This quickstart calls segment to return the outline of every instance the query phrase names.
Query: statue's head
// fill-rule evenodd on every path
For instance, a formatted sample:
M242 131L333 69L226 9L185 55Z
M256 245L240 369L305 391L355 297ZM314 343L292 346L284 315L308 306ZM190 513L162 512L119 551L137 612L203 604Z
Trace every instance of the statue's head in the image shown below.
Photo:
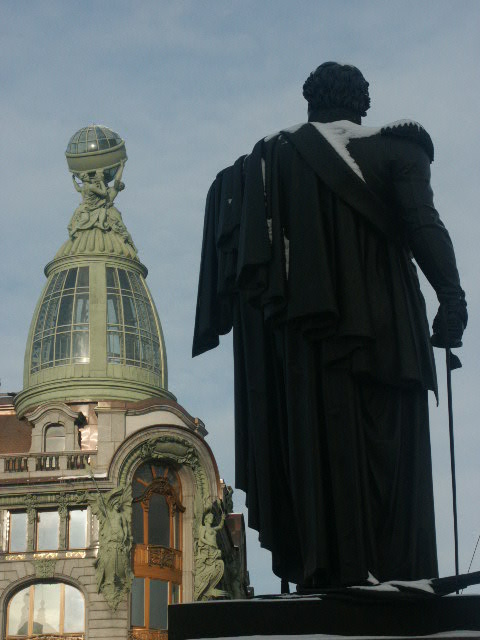
M214 516L213 516L212 512L208 512L205 516L204 521L206 524L212 524L214 520Z
M303 95L307 101L309 112L325 109L344 109L351 112L358 117L365 116L370 104L370 99L368 89L369 84L365 79L359 69L354 66L332 62L325 62L309 75L303 86Z

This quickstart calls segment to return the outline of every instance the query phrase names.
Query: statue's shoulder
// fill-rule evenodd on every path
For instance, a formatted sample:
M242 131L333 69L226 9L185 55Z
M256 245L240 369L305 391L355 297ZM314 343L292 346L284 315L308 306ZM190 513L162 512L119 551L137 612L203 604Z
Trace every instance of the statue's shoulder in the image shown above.
M412 120L405 119L390 123L381 128L380 135L406 139L419 144L427 154L431 162L433 162L434 156L434 148L432 140L429 134L421 124Z

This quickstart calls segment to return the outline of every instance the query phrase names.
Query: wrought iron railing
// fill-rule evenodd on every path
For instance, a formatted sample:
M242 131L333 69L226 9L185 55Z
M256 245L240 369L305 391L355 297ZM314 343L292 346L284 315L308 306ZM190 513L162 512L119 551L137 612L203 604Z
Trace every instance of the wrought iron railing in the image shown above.
M181 572L182 568L182 552L175 549L159 545L146 545L136 544L134 547L134 565L144 565L161 569L168 569Z

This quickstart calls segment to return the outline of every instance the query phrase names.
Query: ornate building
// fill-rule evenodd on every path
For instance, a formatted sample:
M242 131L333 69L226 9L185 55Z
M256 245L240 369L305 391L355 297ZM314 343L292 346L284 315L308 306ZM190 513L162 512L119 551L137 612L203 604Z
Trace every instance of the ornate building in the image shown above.
M243 518L232 512L231 489L221 481L202 421L189 415L168 390L166 353L160 320L145 280L147 271L113 201L124 185L121 179L126 157L124 140L108 128L92 125L77 132L70 140L66 154L74 185L83 198L68 226L69 237L45 269L47 280L33 316L25 354L23 391L0 396L0 637L11 639L157 639L166 636L168 603L247 596L248 587Z

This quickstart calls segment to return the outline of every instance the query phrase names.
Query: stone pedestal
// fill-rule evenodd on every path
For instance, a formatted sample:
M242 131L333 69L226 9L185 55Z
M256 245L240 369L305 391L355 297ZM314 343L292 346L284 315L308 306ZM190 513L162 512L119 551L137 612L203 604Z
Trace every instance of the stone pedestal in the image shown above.
M283 596L261 597L240 601L222 601L176 605L169 606L169 640L180 640L223 637L260 636L321 636L322 640L341 637L372 638L383 636L399 638L418 638L433 634L448 634L447 638L480 638L480 596L456 595L447 596L415 595L382 591L345 590L316 596Z

